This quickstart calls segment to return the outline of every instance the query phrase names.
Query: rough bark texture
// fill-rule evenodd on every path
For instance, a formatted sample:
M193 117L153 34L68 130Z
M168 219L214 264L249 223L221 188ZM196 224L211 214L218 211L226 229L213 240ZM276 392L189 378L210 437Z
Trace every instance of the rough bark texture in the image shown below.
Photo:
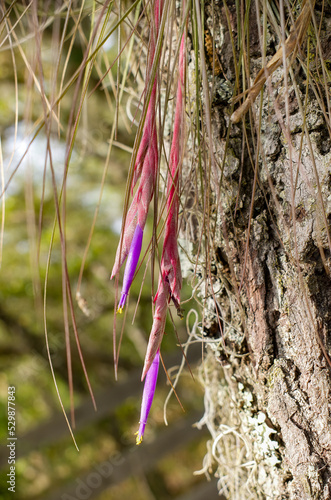
M331 452L330 369L326 357L331 347L331 297L329 224L331 219L331 158L330 125L313 90L309 89L305 122L299 104L305 102L306 76L298 62L293 63L296 85L288 78L291 145L286 134L286 110L283 66L274 73L265 86L261 110L259 97L246 120L246 132L242 123L231 127L227 143L227 133L231 111L230 97L235 75L229 24L235 45L238 39L238 26L235 2L227 2L228 14L223 3L205 4L206 51L212 98L212 144L218 168L211 175L211 192L208 200L210 219L210 254L203 257L199 245L200 223L199 210L206 212L206 207L196 201L193 187L189 196L190 206L195 206L196 215L183 225L184 236L192 241L191 256L198 256L197 276L210 282L199 290L204 300L204 318L200 332L206 341L208 354L201 374L206 390L206 415L200 424L207 424L212 436L207 469L216 459L220 490L229 498L318 499L331 499ZM251 82L262 65L255 4L251 4L249 16ZM316 4L315 11L317 26L321 22L320 40L324 58L330 58L330 41L331 9L326 7L323 14L321 4ZM268 24L267 59L275 53L279 38ZM248 231L254 180L254 164L258 169L251 223ZM313 61L312 74L321 74L317 58ZM214 40L218 63L210 48L211 36ZM320 87L322 103L326 106L325 91ZM300 57L305 61L306 45ZM261 111L261 127L257 123Z

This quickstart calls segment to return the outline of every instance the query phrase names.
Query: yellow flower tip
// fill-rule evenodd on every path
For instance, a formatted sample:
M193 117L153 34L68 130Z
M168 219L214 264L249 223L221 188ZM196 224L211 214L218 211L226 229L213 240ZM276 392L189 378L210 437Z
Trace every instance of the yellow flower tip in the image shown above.
M119 307L117 311L117 314L122 314L123 312L123 308L121 307Z
M182 320L184 317L184 310L182 308L178 307L177 310L177 316Z
M141 435L140 435L139 431L135 433L136 437L136 445L140 445L141 444L143 440L143 436Z

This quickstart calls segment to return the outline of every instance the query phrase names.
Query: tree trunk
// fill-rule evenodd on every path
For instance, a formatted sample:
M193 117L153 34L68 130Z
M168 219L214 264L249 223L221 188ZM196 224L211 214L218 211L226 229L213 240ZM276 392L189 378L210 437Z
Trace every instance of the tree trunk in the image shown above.
M228 96L241 92L235 86L236 70L248 89L264 63L258 34L263 22L263 6L257 17L256 4L240 6L232 0L226 4L222 2L205 3L205 50L211 100L212 137L206 140L211 147L209 180L206 160L204 174L204 201L197 201L194 187L188 188L188 199L191 215L182 226L184 237L191 241L192 272L204 283L198 289L203 302L203 319L199 335L205 339L207 354L200 374L206 390L206 413L200 424L207 424L212 437L206 458L205 471L212 466L219 477L219 488L228 499L330 499L331 492L330 360L327 355L330 349L331 253L329 224L331 219L331 154L329 100L330 81L322 66L327 70L331 41L328 31L331 21L331 9L316 3L310 27L294 59L288 58L286 73L283 64L271 75L246 116L237 124L231 124L230 116L235 108ZM268 3L266 35L266 62L274 55L280 42L280 23L278 34ZM300 13L301 3L293 13L285 12L289 30Z

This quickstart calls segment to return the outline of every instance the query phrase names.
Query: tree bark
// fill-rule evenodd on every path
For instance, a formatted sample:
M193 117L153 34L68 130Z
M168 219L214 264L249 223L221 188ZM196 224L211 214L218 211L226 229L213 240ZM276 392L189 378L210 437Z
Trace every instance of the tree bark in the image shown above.
M307 38L299 50L299 56L294 62L287 58L287 77L282 64L269 78L264 88L262 100L258 97L246 116L235 126L229 121L234 108L229 96L229 89L235 92L236 65L249 63L249 79L251 85L263 62L259 33L262 10L257 14L255 4L246 5L237 13L235 1L207 3L205 7L205 46L211 99L212 136L208 141L217 167L211 167L209 197L199 203L192 185L188 192L188 205L197 209L183 225L183 236L191 241L192 272L204 283L199 289L203 302L203 318L200 333L206 344L207 355L200 374L206 390L206 414L200 423L208 426L212 437L206 461L220 477L219 488L227 498L318 499L331 499L330 361L327 357L331 347L331 282L330 278L331 162L330 119L327 95L331 85L322 73L322 59L330 59L330 37L331 9L317 2L310 28L310 69L306 71L308 48ZM276 52L280 39L268 16L266 61ZM249 9L247 36L243 35L243 17ZM200 234L204 234L206 251L202 252ZM291 26L290 12L285 12L286 18Z

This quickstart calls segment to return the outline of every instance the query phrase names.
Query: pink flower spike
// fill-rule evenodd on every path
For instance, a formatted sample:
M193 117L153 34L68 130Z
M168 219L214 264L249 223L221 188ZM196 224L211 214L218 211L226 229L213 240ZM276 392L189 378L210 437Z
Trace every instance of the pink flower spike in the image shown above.
M155 309L152 327L147 348L142 376L142 381L147 374L162 341L166 320L168 304L171 298L177 310L177 314L182 317L182 312L180 306L180 293L182 284L182 280L177 241L179 198L179 180L181 167L180 162L183 135L184 111L183 89L184 83L185 61L185 31L181 40L179 62L179 77L177 90L175 116L173 137L170 154L169 167L169 173L167 191L167 211L165 232L163 249L160 266L161 271L159 281L157 294L155 298Z
M123 281L121 296L119 303L118 310L119 313L122 313L133 279L135 272L139 259L141 251L143 235L143 231L139 224L137 224L133 237L130 248L126 264Z
M160 356L159 349L156 354L152 364L149 369L147 374L144 386L143 393L141 408L140 421L139 431L137 432L136 443L138 445L142 442L145 429L148 417L150 411L154 396L157 379L158 375Z
M168 283L160 275L158 289L155 299L155 309L153 319L153 323L146 352L144 365L141 380L143 380L148 373L151 366L160 347L163 337L167 314L169 294L170 291Z

